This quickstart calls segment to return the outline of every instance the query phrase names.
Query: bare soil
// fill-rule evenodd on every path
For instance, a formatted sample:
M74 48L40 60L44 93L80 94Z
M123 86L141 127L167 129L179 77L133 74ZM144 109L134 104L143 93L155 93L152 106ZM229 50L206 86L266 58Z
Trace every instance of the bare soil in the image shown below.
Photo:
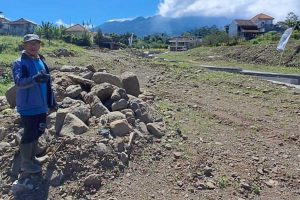
M97 158L94 147L99 140L97 134L83 134L80 140L70 141L59 149L55 160L44 165L42 179L38 179L41 188L24 195L18 199L112 199L125 200L139 199L143 200L150 199L195 199L205 199L209 200L224 199L232 199L295 200L300 199L300 124L300 90L241 75L231 75L224 73L209 72L199 67L142 58L134 52L126 51L115 51L103 52L95 50L89 50L84 58L68 57L70 66L80 63L92 64L98 68L106 68L110 73L119 74L125 71L131 71L137 74L143 90L154 93L156 97L152 106L161 115L168 126L168 130L164 138L147 141L140 140L134 147L128 166L123 169L111 168L104 169L97 166ZM47 172L51 171L51 163L56 162L67 156L71 162L61 163L62 170L71 172L67 179L57 186L51 186L46 178ZM1 162L0 171L1 178L0 199L14 199L8 189L14 180L8 172L10 167L8 163ZM96 189L88 189L82 184L85 176L81 171L104 174L101 187ZM16 130L10 118L6 117L0 123L14 131ZM13 149L0 156L3 161L11 159L17 149ZM59 58L51 58L49 61L52 66L59 67ZM58 139L56 145L62 142ZM74 150L74 143L78 148Z

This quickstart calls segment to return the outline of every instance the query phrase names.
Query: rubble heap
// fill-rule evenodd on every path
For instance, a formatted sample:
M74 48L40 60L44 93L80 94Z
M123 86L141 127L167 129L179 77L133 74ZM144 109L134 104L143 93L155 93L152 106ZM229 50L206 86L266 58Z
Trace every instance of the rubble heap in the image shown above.
M161 117L156 117L152 106L155 96L152 92L141 92L138 78L134 73L125 72L119 76L109 73L102 69L96 70L91 64L85 67L64 66L59 70L52 70L53 85L59 108L56 112L51 113L47 118L47 129L39 142L40 150L39 155L47 158L43 166L44 175L31 175L31 181L34 188L43 185L43 187L58 187L64 183L68 183L62 192L80 197L80 196L97 191L106 180L113 179L118 176L128 164L133 155L140 152L145 144L163 136L166 129ZM9 119L6 127L0 127L0 139L1 165L5 170L1 171L2 183L1 193L9 195L11 183L16 180L19 173L18 163L20 159L17 154L22 130L19 126L20 120L14 109L15 87L13 86L6 94L6 98L0 97L0 106L1 118ZM16 195L30 195L30 193L23 192Z

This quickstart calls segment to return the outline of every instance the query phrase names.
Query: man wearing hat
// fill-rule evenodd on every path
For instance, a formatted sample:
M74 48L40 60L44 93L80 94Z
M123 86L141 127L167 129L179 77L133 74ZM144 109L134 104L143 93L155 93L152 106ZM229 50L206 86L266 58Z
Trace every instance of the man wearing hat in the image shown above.
M17 88L16 97L17 112L21 115L21 122L24 128L24 132L21 139L20 150L21 160L21 171L29 173L37 173L41 171L41 167L38 162L35 156L39 137L44 133L46 126L46 118L48 109L56 110L56 103L51 85L51 81L48 67L43 56L39 54L39 52L41 45L41 41L38 35L32 34L28 34L24 36L23 45L24 49L21 54L21 55L13 64L13 74L14 82Z

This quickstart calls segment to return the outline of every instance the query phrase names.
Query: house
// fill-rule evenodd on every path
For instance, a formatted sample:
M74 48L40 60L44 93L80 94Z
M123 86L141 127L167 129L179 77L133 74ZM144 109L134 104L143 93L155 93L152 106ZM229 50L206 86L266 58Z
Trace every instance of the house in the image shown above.
M12 21L8 22L8 34L13 35L23 36L23 35L31 33L34 33L35 29L37 26L37 24L28 20L21 18L21 19L14 21Z
M33 33L35 29L38 26L35 23L30 21L23 18L20 19L15 21L10 21L3 17L0 17L0 34L22 36L29 33Z
M175 37L169 40L170 45L169 47L170 51L184 51L198 46L202 43L202 39L198 37Z
M229 29L228 31L229 37L239 37L243 38L247 40L254 38L256 35L260 33L258 28L256 24L250 20L240 20L236 19L229 25Z
M77 37L81 37L84 34L89 32L90 31L83 26L79 24L75 24L77 25L70 26L70 27L65 29L65 33L71 35L73 35Z
M117 43L113 41L112 37L108 36L103 36L97 41L96 42L100 48L107 48L112 50L116 50L120 49L120 44Z
M5 18L0 16L0 35L7 34L8 34L9 28L9 20L8 20Z
M257 26L260 32L267 32L273 30L274 27L273 22L274 18L265 14L261 13L257 15L250 20L255 23Z
M261 13L248 20L236 19L232 21L232 22L228 27L228 33L229 37L239 37L247 40L251 39L255 37L259 34L264 33L270 31L274 28L273 21L274 18L265 14Z

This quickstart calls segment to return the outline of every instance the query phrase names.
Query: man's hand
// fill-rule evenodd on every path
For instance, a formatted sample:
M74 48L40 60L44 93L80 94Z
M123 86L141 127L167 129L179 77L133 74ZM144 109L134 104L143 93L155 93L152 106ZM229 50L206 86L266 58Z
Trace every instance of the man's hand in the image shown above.
M50 77L50 76L49 74L45 74L44 71L39 72L36 76L35 74L33 77L34 81L38 83L45 83L49 81Z

